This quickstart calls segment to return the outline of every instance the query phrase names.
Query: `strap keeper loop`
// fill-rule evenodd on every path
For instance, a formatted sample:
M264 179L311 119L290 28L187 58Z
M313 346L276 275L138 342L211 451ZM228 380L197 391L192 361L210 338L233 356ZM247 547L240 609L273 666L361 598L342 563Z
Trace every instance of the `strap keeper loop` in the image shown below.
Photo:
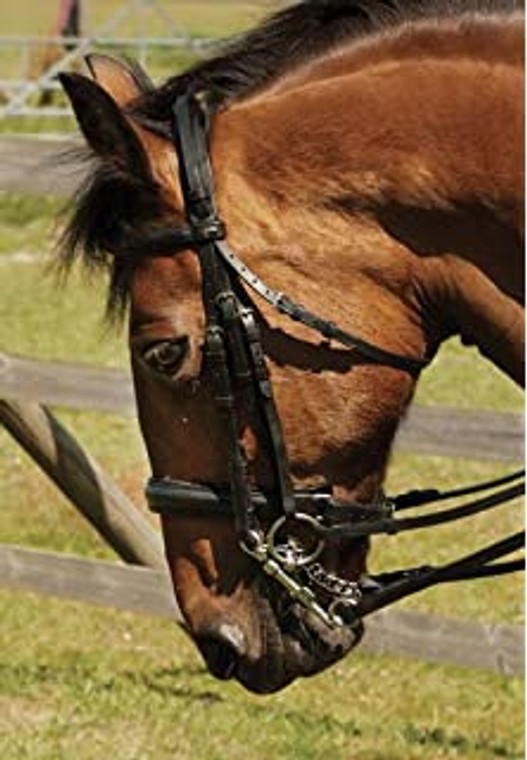
M226 235L226 227L222 220L216 217L201 220L193 218L192 221L192 230L195 244L200 244L212 242L225 239Z

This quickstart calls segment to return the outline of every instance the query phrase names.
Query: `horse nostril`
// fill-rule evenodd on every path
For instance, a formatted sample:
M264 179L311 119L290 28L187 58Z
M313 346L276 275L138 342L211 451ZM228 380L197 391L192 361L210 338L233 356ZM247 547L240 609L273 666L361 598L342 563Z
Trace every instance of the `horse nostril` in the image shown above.
M235 674L240 660L244 653L244 637L240 630L234 626L224 624L216 628L212 628L195 637L196 642L203 656L210 671L215 677L225 680L232 678Z

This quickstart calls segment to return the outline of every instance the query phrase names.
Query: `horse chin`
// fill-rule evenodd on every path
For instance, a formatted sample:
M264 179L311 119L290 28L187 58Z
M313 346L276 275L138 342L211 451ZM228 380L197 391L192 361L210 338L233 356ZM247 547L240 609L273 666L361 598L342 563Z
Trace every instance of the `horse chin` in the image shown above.
M355 629L331 629L307 611L293 603L290 607L286 616L268 615L261 617L259 636L261 644L259 656L255 658L246 658L240 661L234 676L247 690L260 694L268 694L280 691L298 678L312 676L324 670L344 657L358 644L363 634L362 622Z

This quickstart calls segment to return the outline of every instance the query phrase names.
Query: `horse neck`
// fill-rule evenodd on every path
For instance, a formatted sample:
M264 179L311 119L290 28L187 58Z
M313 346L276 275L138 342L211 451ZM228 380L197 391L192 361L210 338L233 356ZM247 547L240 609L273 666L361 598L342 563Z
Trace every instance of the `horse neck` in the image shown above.
M491 15L487 17L477 15L420 21L412 24L404 24L367 37L363 40L345 43L334 54L307 63L276 82L273 87L273 93L283 92L317 81L350 74L368 67L388 62L405 60L419 62L434 60L452 61L469 59L522 66L524 58L523 36L524 30L523 16L518 13L509 16Z
M523 378L522 313L523 124L521 107L523 86L520 67L494 60L437 58L433 60L396 59L344 76L321 80L241 105L218 120L215 142L220 199L235 243L276 277L299 277L304 271L306 287L311 280L313 296L320 283L333 283L338 292L340 278L346 271L355 272L355 282L374 281L411 310L405 322L413 328L399 332L407 346L391 345L391 349L432 352L443 339L457 333L519 382ZM386 300L387 325L390 321L390 305Z

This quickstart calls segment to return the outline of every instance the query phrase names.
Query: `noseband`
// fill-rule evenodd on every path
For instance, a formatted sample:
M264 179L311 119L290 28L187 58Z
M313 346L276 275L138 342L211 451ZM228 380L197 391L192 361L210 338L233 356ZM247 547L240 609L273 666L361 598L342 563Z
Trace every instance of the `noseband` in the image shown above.
M225 487L183 482L166 478L149 480L145 491L150 508L155 512L177 516L186 513L227 516L234 520L239 547L297 601L330 627L355 626L365 616L397 600L438 583L503 574L523 569L523 560L494 562L524 546L524 533L518 533L449 564L437 567L425 566L350 581L328 573L318 559L330 539L360 539L382 533L391 534L438 525L482 512L523 494L522 471L492 482L448 492L414 491L391 499L381 496L372 504L335 503L330 493L295 489L292 482L284 437L255 317L257 310L243 285L248 286L280 313L349 348L364 360L417 375L428 361L388 351L351 334L312 313L283 294L268 287L227 245L225 228L216 211L208 147L210 116L205 94L186 94L177 99L173 108L173 136L179 160L180 181L185 204L187 224L180 228L163 231L158 241L145 241L144 249L153 255L193 248L198 255L202 274L203 301L206 317L204 360L216 404L224 423L229 451L229 482ZM251 489L240 435L235 398L236 392L248 394L262 424L265 446L274 470L275 486L271 493ZM444 500L492 490L491 494L436 512L401 518L395 516L401 511Z

